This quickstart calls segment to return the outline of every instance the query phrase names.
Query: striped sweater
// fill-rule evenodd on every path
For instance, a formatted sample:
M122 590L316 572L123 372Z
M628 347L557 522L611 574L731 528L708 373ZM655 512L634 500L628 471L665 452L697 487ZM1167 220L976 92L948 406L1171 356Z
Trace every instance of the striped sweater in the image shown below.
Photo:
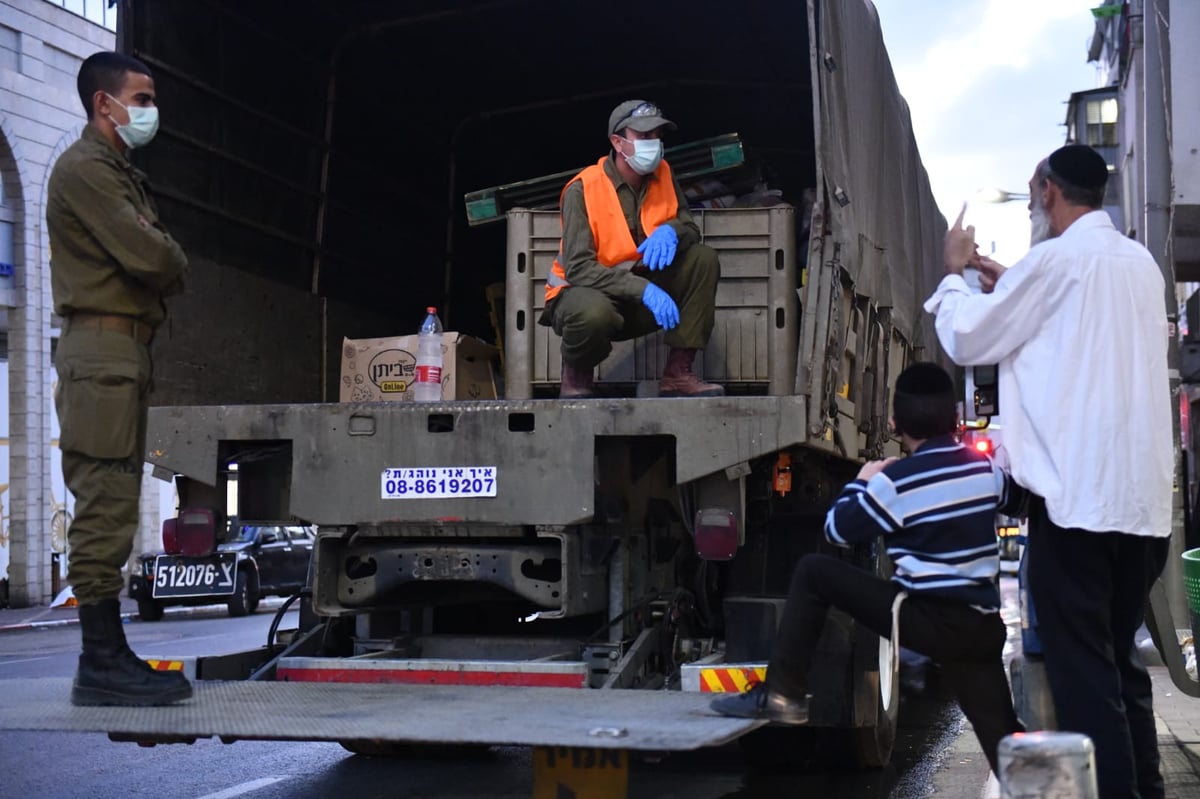
M909 457L896 461L868 481L856 480L845 487L826 516L825 535L831 543L841 546L870 542L881 536L896 569L892 579L911 594L963 602L985 612L997 612L1000 600L995 581L1000 566L995 521L996 512L1017 514L1026 492L988 457L958 443L952 435L928 440Z

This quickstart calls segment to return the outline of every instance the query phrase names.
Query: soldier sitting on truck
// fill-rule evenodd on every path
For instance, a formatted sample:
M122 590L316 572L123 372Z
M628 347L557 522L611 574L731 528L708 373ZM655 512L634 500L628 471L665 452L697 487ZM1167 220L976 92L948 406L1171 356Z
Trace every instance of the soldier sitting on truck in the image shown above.
M593 369L610 354L613 342L635 338L663 328L670 349L659 389L660 397L721 396L724 388L701 380L691 371L696 353L707 344L714 325L715 297L720 268L716 251L700 243L700 232L689 211L685 196L663 157L662 133L676 128L653 103L629 99L611 112L607 129L612 152L571 179L561 194L562 240L545 289L545 310L540 321L562 337L561 398L584 398L594 396Z
M767 719L786 724L808 723L808 670L830 606L839 608L879 635L896 641L892 629L907 647L936 661L978 738L994 772L1000 739L1023 729L1015 713L1002 658L1007 629L999 614L1000 599L996 581L1000 561L994 522L996 511L1017 513L1026 492L989 458L956 440L956 396L950 375L933 363L917 363L902 372L896 380L892 423L910 457L866 463L841 493L826 516L825 536L834 545L868 544L882 537L896 572L889 581L844 560L821 554L808 554L797 563L766 679L746 692L713 700L712 708L723 715Z

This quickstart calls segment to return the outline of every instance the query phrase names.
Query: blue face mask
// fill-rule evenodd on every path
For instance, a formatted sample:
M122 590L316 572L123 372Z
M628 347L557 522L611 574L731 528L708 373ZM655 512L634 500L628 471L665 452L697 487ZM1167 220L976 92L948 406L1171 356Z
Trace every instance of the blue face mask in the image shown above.
M623 155L632 170L638 174L647 175L655 171L663 157L663 142L659 139L643 139L635 140L625 139L634 145L634 151L632 155Z
M120 126L110 114L109 118L116 126L116 131L129 148L133 149L144 146L154 139L159 123L159 115L157 107L126 106L111 95L107 95L112 101L126 110L129 116L129 124Z

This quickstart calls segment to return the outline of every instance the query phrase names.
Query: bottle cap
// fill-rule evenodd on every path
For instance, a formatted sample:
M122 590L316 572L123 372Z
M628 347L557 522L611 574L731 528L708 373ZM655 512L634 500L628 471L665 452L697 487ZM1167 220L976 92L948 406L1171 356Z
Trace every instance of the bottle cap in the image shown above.
M435 308L437 307L429 306L426 309L426 310L428 314L435 314L437 309Z

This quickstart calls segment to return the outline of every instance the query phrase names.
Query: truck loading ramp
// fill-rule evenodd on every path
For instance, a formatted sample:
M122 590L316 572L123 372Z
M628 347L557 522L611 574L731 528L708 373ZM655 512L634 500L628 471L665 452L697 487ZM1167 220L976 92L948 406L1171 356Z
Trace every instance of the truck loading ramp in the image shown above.
M672 691L658 691L460 686L197 681L193 698L181 704L156 708L78 707L70 705L70 678L23 678L6 680L0 694L0 730L102 732L124 739L149 741L190 739L327 741L368 740L445 744L493 744L661 751L683 751L725 744L765 724L761 721L727 718L709 711L710 695Z

